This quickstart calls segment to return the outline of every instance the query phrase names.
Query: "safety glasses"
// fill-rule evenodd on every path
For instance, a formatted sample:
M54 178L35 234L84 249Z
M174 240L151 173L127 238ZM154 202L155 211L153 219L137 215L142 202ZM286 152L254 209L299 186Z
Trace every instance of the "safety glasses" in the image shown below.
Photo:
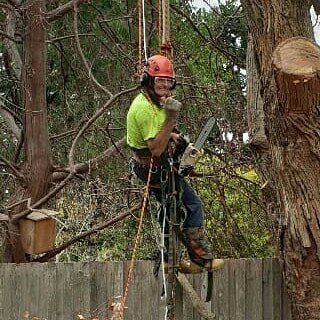
M175 79L171 78L159 77L155 77L154 80L155 84L167 85L169 88L173 88L175 84Z

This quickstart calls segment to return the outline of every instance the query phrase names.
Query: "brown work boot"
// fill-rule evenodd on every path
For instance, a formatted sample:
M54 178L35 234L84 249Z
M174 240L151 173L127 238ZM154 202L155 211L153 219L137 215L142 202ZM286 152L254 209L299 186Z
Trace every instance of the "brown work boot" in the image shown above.
M213 259L207 262L206 263L204 267L207 271L215 271L221 269L224 265L224 260L222 259Z
M191 261L203 268L204 268L208 271L218 270L222 267L224 263L222 259L214 259L211 251L206 241L203 228L188 228L183 230L184 237L184 241L188 251L189 256Z

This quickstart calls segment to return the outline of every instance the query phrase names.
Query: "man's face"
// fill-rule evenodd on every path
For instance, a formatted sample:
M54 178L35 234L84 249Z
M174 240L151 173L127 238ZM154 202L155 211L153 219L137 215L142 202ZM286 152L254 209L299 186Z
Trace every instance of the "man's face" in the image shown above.
M157 96L161 98L161 97L165 97L170 96L171 91L170 89L172 88L174 80L171 78L155 77L154 80L154 90Z

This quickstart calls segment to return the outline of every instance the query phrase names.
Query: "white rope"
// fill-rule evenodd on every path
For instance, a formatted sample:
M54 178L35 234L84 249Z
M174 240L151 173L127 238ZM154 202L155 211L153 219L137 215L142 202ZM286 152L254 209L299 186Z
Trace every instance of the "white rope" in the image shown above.
M144 51L145 61L147 61L147 50L146 45L147 47L146 40L146 29L145 12L145 0L142 0L142 14L143 30L143 41Z
M160 251L161 257L161 271L163 279L164 294L163 298L167 301L167 284L165 270L164 251L166 250L164 242L165 233L166 213L166 208L164 208L164 212L162 225L160 228L159 223L160 223L159 218L161 210L157 210L158 214L157 215L157 222L153 221L155 219L153 214L151 214L151 219L155 236L156 240L156 242ZM168 308L166 304L164 319L168 320ZM149 202L150 212L152 212L152 210L151 205L152 205L151 201ZM160 232L160 240L158 235ZM159 227L156 226L158 225Z
M164 292L164 296L166 302L167 300L167 287L165 271L164 251L165 246L164 242L165 232L166 214L166 207L164 206L162 229L161 236L161 254L162 270L163 282ZM168 316L168 307L166 303L165 314L165 320L167 320Z

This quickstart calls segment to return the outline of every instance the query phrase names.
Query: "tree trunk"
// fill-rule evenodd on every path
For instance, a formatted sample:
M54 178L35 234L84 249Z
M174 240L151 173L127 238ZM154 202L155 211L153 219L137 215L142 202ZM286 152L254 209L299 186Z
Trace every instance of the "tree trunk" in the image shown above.
M247 55L246 61L247 69L247 105L250 146L255 156L256 163L259 164L257 168L260 180L263 201L267 215L268 224L268 228L272 237L272 242L277 244L277 236L278 214L279 212L277 204L276 190L274 178L274 174L272 168L272 162L269 144L265 128L265 119L263 105L263 101L260 93L261 89L256 63L256 59L253 44L253 35L249 34L248 38Z
M46 22L44 18L45 6L45 1L41 0L30 0L25 2L24 11L24 20L25 32L23 40L23 64L22 77L23 99L25 110L25 161L24 172L26 179L23 189L11 202L16 202L21 199L25 199L30 198L31 204L42 198L48 191L51 172L48 131L48 123L46 105L46 90L45 85L46 81L45 77L46 63ZM25 261L25 256L21 244L19 236L19 224L11 222L9 222L10 242L13 262L21 262ZM13 214L25 208L20 206L15 209Z
M312 1L298 0L273 0L269 1L241 0L246 11L249 33L256 35L252 38L254 55L256 63L264 114L265 131L269 147L271 167L267 169L276 192L280 210L279 223L279 250L288 289L292 302L294 319L313 320L320 319L320 234L319 225L320 199L319 185L320 175L320 156L319 145L320 141L319 100L320 49L302 36L313 40L309 11ZM265 172L266 168L262 162L260 170Z

